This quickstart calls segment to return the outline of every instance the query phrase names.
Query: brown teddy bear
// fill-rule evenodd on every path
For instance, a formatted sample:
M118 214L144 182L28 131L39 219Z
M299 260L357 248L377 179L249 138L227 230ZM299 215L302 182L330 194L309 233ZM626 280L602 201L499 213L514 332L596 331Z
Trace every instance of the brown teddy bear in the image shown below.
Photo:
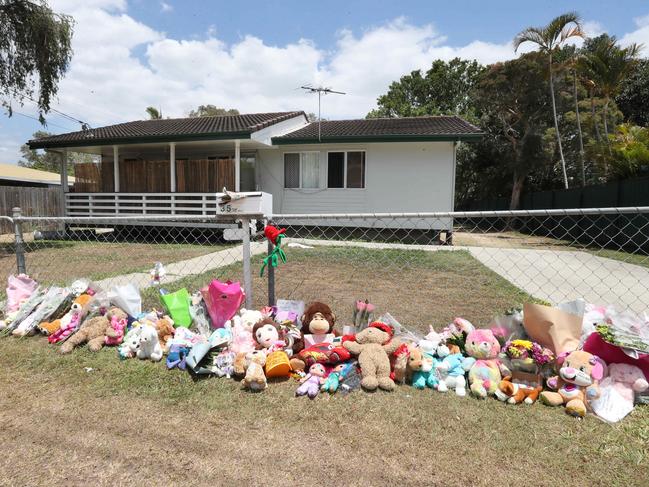
M111 335L113 329L111 326L111 319L113 315L120 316L125 313L119 308L112 308L103 316L96 316L84 321L79 330L70 337L61 347L61 353L65 354L72 352L75 347L82 344L87 343L90 351L96 352L102 349L105 343L106 337Z
M172 339L174 335L175 331L173 324L173 322L170 317L165 315L165 316L157 320L155 326L157 330L158 334L159 342L164 352L168 352L168 341Z
M393 330L389 325L379 322L374 322L356 335L354 341L346 341L342 345L353 354L357 355L362 374L361 386L366 390L373 391L378 387L387 391L393 390L395 385L390 376L390 364L389 355L396 351L400 344L399 340L393 338Z

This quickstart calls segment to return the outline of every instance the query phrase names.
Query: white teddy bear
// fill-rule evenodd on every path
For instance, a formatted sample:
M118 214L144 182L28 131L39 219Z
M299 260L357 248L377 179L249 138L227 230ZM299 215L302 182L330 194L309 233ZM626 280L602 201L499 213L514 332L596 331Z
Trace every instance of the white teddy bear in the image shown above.
M147 324L140 325L139 340L139 347L137 351L137 357L140 359L150 359L153 361L160 361L163 355L163 351L159 341L157 331L155 327Z

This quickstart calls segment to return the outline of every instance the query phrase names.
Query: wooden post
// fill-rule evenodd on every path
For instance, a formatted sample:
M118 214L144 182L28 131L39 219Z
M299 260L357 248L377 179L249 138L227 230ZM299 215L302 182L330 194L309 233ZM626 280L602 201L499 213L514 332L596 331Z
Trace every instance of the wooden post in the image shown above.
M65 149L60 152L60 181L61 203L61 207L60 216L65 217L66 215L66 206L67 204L66 197L69 190L68 184L67 163L67 152Z
M235 142L235 186L234 191L239 193L240 189L240 140L236 139Z
M117 145L113 145L113 151L114 187L114 192L117 193L120 191L119 157L119 149Z
M170 155L169 159L170 161L170 179L171 205L171 214L175 216L176 210L175 194L176 190L176 164L175 147L175 143L171 142L169 145L170 151Z

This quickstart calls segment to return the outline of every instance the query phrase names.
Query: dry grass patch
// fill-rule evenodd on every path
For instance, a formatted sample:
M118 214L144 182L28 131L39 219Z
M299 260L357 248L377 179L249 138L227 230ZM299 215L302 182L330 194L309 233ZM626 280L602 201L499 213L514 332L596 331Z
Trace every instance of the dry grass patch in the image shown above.
M639 408L621 424L610 426L592 417L579 421L539 404L530 407L505 405L491 398L483 401L404 386L391 393L354 393L349 396L320 396L313 401L294 397L295 382L275 383L264 393L254 394L240 391L238 383L225 379L193 380L187 372L165 370L163 365L134 360L119 362L114 349L94 354L83 349L63 357L43 339L0 340L0 423L3 433L3 454L0 458L0 484L118 485L127 483L272 485L301 484L485 486L511 485L525 479L525 485L645 485L649 469L646 444L649 437L649 408Z

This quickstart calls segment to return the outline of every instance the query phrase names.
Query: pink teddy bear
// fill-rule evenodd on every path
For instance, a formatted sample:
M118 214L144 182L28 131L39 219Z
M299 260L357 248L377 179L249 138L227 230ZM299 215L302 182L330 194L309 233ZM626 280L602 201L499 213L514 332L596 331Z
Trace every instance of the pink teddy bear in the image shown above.
M609 377L612 383L612 386L625 400L633 402L635 392L642 392L649 389L649 385L643 373L638 367L627 364L619 363L609 365Z

